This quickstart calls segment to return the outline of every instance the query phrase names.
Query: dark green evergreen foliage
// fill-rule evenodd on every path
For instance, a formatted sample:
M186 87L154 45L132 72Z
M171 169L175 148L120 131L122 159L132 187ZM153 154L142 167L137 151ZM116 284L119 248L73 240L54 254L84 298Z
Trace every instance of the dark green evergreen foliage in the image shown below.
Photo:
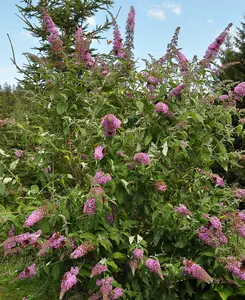
M48 35L44 28L43 19L43 14L47 11L60 31L60 35L66 55L70 56L74 51L74 34L77 27L81 26L86 37L98 40L103 39L102 34L109 29L111 25L111 20L110 22L106 15L104 24L100 25L97 25L95 29L88 33L88 25L87 18L94 16L97 11L107 11L113 4L113 0L41 0L37 1L29 0L22 0L20 5L17 5L20 15L19 17L23 20L26 26L24 29L30 32L35 37L39 39L40 45L33 48L36 52L36 55L28 53L25 53L28 63L22 68L18 67L20 73L24 73L24 80L20 80L26 87L30 87L30 82L35 84L32 88L44 80L40 67L45 65L46 70L55 68L60 72L60 66L56 59L55 63L53 54L50 50L50 46L46 39Z
M236 27L236 33L233 40L230 34L228 38L227 39L225 45L225 49L222 50L220 56L221 63L224 65L228 65L231 63L237 62L240 64L236 64L232 65L224 70L219 76L221 80L229 79L229 80L242 82L245 81L245 22L240 22L240 27ZM244 18L245 20L245 16L244 14Z

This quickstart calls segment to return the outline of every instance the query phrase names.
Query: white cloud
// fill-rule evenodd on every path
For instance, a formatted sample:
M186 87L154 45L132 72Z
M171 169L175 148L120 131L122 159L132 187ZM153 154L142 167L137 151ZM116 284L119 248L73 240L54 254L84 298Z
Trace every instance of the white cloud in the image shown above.
M166 19L166 15L165 11L167 10L176 15L181 15L182 13L182 9L180 4L175 4L165 3L163 4L156 4L151 6L148 10L148 15L151 19L152 18L160 20L164 20Z
M180 4L171 4L167 3L162 5L168 9L170 9L171 12L177 15L181 15L182 13L182 9Z
M166 16L164 11L156 7L154 7L149 9L148 10L148 16L155 19L161 20L165 20Z
M215 21L215 19L213 18L211 18L207 20L208 25L209 24L213 24Z
M95 27L96 25L96 21L94 16L90 16L92 17L87 17L86 20L89 25Z

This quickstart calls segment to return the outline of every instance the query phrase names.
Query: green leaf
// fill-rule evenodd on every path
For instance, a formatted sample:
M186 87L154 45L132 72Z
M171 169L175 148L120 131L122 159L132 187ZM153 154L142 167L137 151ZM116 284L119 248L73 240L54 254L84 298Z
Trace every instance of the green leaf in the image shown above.
M36 185L32 185L31 188L31 193L36 194L39 192L39 187Z
M136 101L136 105L138 108L140 113L142 113L144 108L144 103L140 101Z
M241 124L239 124L236 129L238 136L242 131L243 129L243 125Z
M16 160L10 163L10 167L9 165L10 170L14 170L18 164L19 163L19 159Z
M59 278L60 270L59 263L58 265L57 263L53 265L52 268L52 274L55 280L57 280Z
M112 267L114 271L117 271L119 269L115 262L111 260L109 262L109 260L105 263L108 265Z
M228 286L222 287L224 286L218 286L214 289L219 293L219 296L223 299L221 300L226 300L231 296L232 296L234 292L232 287L227 285Z
M1 180L0 182L0 195L4 195L5 191L5 185Z
M151 135L147 135L144 140L144 143L146 147L151 141L152 139L152 136Z
M116 252L112 254L111 257L119 260L126 260L126 255L119 252Z
M66 110L67 112L68 106L68 102L64 101L62 101L58 103L56 107L56 110L59 115L62 115Z
M166 85L164 84L163 83L160 87L160 96L165 96L166 94Z

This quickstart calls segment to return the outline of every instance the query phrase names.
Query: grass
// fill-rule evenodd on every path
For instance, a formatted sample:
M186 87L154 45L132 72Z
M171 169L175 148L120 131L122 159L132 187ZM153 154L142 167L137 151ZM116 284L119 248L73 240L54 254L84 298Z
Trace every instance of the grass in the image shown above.
M58 299L58 295L54 290L50 289L49 283L47 279L43 280L40 278L33 278L21 280L14 280L19 273L23 270L23 266L27 266L32 264L32 261L27 261L27 259L22 258L18 256L8 258L4 258L2 254L2 259L0 259L0 267L1 271L0 276L0 300L5 300L9 299L14 300L21 300L25 297L29 300L54 300Z

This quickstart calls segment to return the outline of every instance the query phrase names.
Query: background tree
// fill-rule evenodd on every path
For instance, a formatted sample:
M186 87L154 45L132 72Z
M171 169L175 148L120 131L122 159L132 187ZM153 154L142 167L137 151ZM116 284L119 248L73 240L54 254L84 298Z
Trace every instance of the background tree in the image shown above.
M56 68L58 71L61 67L59 62L65 58L60 55L54 55L51 45L47 41L49 33L47 29L47 25L44 20L44 16L50 16L54 23L58 31L60 42L66 55L71 55L74 51L75 32L78 26L82 28L84 35L90 39L94 39L98 40L102 38L102 33L110 28L111 24L107 17L103 25L97 25L95 29L88 33L88 25L87 18L94 16L96 12L103 10L108 10L113 4L113 0L101 0L97 1L91 0L39 0L36 4L31 0L22 0L22 5L17 5L20 15L20 17L26 25L25 29L40 40L40 45L34 48L36 51L36 55L28 53L25 53L28 62L23 69L18 67L20 72L24 74L24 80L21 80L22 84L29 86L33 82L37 84L42 78L42 72L40 72L40 67L45 65L45 69ZM14 64L16 60L13 58Z
M222 65L226 65L230 67L224 69L222 73L219 76L222 81L228 79L234 81L241 81L241 82L245 81L245 22L240 21L240 29L238 26L236 29L236 33L233 38L230 34L226 41L224 49L220 53L220 58ZM243 17L245 18L245 14ZM232 64L236 62L236 64Z

